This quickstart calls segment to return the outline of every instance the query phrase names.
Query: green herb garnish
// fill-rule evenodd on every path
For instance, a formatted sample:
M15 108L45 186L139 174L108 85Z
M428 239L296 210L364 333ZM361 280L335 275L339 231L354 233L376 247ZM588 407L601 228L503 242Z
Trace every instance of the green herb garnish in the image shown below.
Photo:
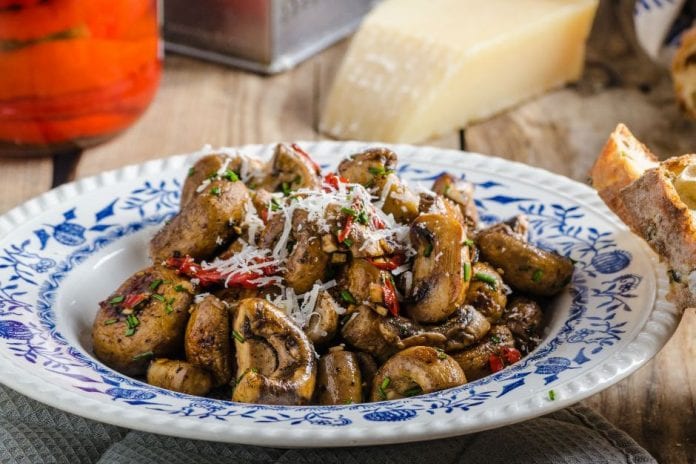
M156 290L163 282L163 280L161 279L156 279L158 280L154 280L149 286L150 290Z
M556 394L554 390L552 389L553 390L549 390L548 395L549 400L554 401L556 398Z
M239 177L238 176L235 172L231 170L227 170L223 175L223 178L233 182L239 181Z
M437 348L436 347L436 351L438 352L437 358L438 356L438 359L443 360L447 358L447 356L443 349Z
M424 256L426 257L430 257L434 248L432 243L430 242L429 241L426 245L424 252Z
M342 300L345 302L352 304L356 304L357 302L353 295L347 290L341 290L340 295Z
M357 221L362 224L367 224L368 222L368 218L367 214L365 210L361 210L358 215L357 217Z
M353 217L357 216L358 214L354 209L345 207L341 207L341 212L350 216Z
M110 304L115 305L120 303L124 301L125 297L121 295L118 295L114 297L109 301Z
M160 294L153 294L152 297L153 298L161 302L165 302L165 298Z
M349 238L346 238L342 243L346 245L347 247L351 247L353 245L353 241Z
M290 186L287 182L283 182L281 185L281 189L283 193L285 196L289 196L291 192L291 190Z
M104 320L104 325L111 325L119 321L117 320L119 319L109 319L105 321Z
M241 343L245 343L245 337L235 330L233 330L232 333L233 337L238 341Z
M176 292L186 292L187 290L181 284L177 284L174 288Z
M389 386L391 381L390 377L386 376L385 376L378 388L379 393L381 398L385 400L387 399L386 391L385 391Z
M218 186L214 186L210 191L211 195L218 196L220 196L220 187Z
M151 351L147 351L149 352L144 352L136 355L132 357L132 359L133 361L137 361L143 359L154 357L154 353Z
M422 388L417 385L408 389L403 392L403 396L410 397L422 394L423 392Z
M490 340L495 344L499 344L501 340L500 339L497 335L491 335Z
M480 272L476 272L473 277L477 280L484 282L489 285L493 288L495 289L497 285L497 281L494 276L491 275L486 273Z
M126 331L125 336L131 336L135 333L136 329L136 328L139 324L140 323L137 317L133 314L129 314L126 319L127 326L127 330Z
M463 266L463 279L468 282L471 278L471 274L472 270L470 262L465 262Z
M475 244L475 242L471 239L465 239L463 243L467 246L469 247L473 247Z
M532 276L532 281L536 283L538 283L542 280L543 276L543 271L540 269L536 269L538 270L535 270Z
M281 206L277 199L274 196L271 200L271 211L277 211L281 209Z
M188 173L188 177L190 177L194 175L196 171L194 166L193 168L193 166L189 168Z

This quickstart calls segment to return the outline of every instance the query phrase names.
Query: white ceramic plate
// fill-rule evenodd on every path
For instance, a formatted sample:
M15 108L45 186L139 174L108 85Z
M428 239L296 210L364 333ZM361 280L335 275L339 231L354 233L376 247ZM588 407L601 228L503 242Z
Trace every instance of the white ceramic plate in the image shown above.
M570 405L621 380L655 355L675 330L678 312L665 299L668 284L664 270L650 250L618 222L589 187L544 171L493 157L427 147L393 146L400 158L398 175L429 186L436 175L445 170L477 183L476 196L483 222L493 222L522 212L530 216L532 241L573 258L577 263L571 287L552 303L546 337L536 350L521 361L493 375L453 389L414 398L378 403L325 407L287 407L239 404L169 392L117 374L96 360L91 353L89 333L98 302L136 270L147 265L146 248L150 236L177 208L180 187L188 166L198 154L177 156L107 173L61 187L22 205L0 219L0 381L39 401L96 420L152 432L192 438L284 447L347 446L424 440L474 432L533 418ZM338 160L367 146L361 143L318 142L301 144L325 167L334 168ZM239 149L251 155L270 157L272 146L246 146Z

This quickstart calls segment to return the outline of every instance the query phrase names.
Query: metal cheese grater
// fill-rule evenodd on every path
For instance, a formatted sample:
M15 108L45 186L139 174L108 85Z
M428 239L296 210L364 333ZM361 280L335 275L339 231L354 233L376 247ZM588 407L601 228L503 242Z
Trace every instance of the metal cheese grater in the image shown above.
M164 33L166 49L176 52L268 74L284 71L346 36L356 29L361 19L378 0L165 0L164 5Z

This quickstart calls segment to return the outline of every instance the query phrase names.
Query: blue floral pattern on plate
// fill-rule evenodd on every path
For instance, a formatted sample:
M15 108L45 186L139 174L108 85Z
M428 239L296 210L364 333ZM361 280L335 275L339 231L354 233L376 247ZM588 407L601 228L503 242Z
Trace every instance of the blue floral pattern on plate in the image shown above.
M548 390L572 379L573 374L601 361L605 351L624 341L639 321L635 317L637 299L654 298L654 283L647 283L634 264L634 250L617 244L617 229L608 222L597 224L597 212L565 196L521 180L488 172L480 161L475 168L457 167L453 160L426 162L408 155L399 168L399 175L412 182L430 182L446 169L477 184L476 200L484 223L491 223L521 212L530 219L530 239L543 248L552 249L572 258L577 267L570 287L555 304L564 316L552 318L548 334L537 350L519 362L495 374L454 389L408 399L387 402L329 407L293 407L248 405L191 396L163 390L116 373L95 360L86 348L63 333L57 312L62 282L84 263L120 241L159 226L177 211L182 168L122 181L118 189L104 189L92 202L78 199L67 206L41 215L29 234L12 233L0 242L0 355L0 363L10 360L13 364L43 371L67 388L95 398L174 417L216 422L239 421L262 424L306 425L335 428L385 422L404 423L428 416L439 417L486 409L487 405L503 402L524 388ZM331 157L320 154L319 161L335 164ZM646 312L642 302L640 312Z

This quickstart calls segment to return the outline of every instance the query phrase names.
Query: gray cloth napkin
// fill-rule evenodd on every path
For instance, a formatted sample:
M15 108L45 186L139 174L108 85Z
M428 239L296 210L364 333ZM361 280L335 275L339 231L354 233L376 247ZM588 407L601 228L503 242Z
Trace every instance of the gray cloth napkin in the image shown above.
M496 463L575 464L627 463L632 464L657 463L654 459L632 439L589 408L577 406L519 424L481 433L434 441L371 447L308 449L288 450L183 439L129 430L92 421L43 405L0 385L0 462L28 464L61 463L71 464L84 463L117 464L160 463L164 464L271 463L395 463L402 464L432 462L443 463L492 464Z

